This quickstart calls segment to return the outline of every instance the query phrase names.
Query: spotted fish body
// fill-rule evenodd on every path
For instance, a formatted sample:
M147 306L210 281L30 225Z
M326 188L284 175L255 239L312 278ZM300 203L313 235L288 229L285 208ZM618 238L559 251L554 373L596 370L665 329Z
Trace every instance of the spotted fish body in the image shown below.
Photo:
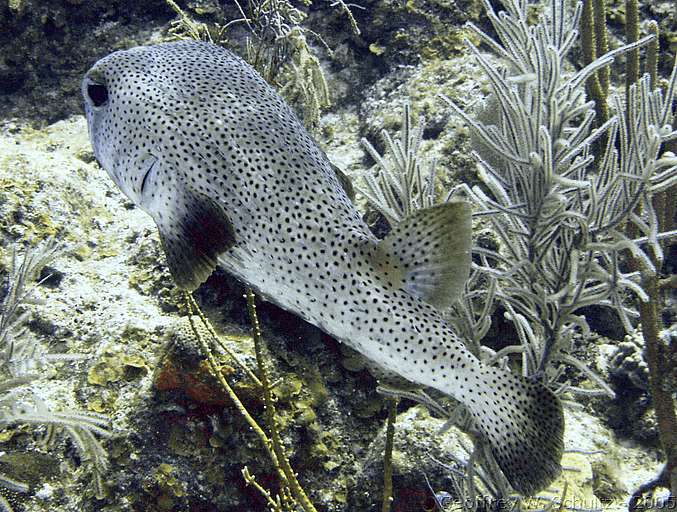
M271 301L297 314L365 355L375 365L420 385L431 386L466 404L513 488L527 495L547 485L560 472L563 422L559 401L543 386L499 369L484 366L471 354L439 313L461 290L469 269L470 215L467 203L451 203L420 211L400 224L381 242L372 235L347 196L339 176L285 102L248 64L226 50L207 43L183 42L121 50L97 62L85 76L82 87L92 143L98 161L124 193L155 220L171 272L180 286L191 291L201 284L218 264Z

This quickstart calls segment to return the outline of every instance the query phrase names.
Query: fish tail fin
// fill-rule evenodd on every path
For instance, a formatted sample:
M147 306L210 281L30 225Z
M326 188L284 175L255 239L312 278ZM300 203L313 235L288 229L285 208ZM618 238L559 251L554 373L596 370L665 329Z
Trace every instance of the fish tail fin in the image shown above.
M563 450L563 437L564 423L562 407L558 398L540 382L531 381L520 376L501 369L484 367L480 371L477 393L466 401L480 431L488 442L495 459L513 488L523 495L531 495L549 485L561 472L560 464Z

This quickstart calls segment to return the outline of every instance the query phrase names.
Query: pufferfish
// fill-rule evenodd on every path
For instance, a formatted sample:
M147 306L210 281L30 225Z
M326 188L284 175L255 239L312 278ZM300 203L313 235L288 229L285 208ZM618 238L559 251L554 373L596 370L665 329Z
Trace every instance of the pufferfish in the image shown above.
M155 220L170 271L181 289L194 291L218 265L275 304L294 313L361 353L375 366L421 386L429 386L451 396L466 406L509 482L521 494L531 494L549 484L559 474L563 442L563 413L558 399L543 385L505 370L484 365L471 353L440 313L458 297L469 274L471 225L469 204L459 201L419 210L399 224L381 241L370 232L346 193L345 181L284 101L249 64L225 49L205 42L178 42L120 50L98 61L84 76L82 87L91 143L97 160L125 195Z

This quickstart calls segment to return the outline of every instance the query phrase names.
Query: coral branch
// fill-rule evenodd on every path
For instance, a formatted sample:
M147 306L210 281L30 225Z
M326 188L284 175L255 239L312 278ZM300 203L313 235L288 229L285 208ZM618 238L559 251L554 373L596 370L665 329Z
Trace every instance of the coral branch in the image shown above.
M262 354L262 339L258 317L256 312L255 297L251 289L247 289L246 294L248 312L252 323L252 332L259 371L262 384L265 407L265 419L271 433L272 449L285 476L286 482L293 496L299 503L305 512L316 512L315 508L300 485L285 453L278 429L274 403L269 380Z
M392 456L398 400L396 399L388 399L388 414L386 430L386 437L384 455L384 482L383 491L382 512L389 512L391 508L393 488L392 476L393 478Z

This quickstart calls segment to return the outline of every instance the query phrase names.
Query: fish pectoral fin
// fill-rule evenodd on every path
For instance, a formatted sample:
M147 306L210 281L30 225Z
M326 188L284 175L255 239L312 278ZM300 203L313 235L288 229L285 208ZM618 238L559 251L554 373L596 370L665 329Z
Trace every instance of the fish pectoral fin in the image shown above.
M185 189L180 197L176 197L169 211L163 211L161 215L153 215L160 232L160 237L170 271L178 286L189 291L193 291L208 278L216 267L218 255L226 251L235 244L234 229L222 207L206 195Z
M462 201L454 201L417 211L394 227L387 237L376 245L372 259L377 268L396 286L442 310L450 306L460 295L469 276L471 264L471 211L469 203Z

